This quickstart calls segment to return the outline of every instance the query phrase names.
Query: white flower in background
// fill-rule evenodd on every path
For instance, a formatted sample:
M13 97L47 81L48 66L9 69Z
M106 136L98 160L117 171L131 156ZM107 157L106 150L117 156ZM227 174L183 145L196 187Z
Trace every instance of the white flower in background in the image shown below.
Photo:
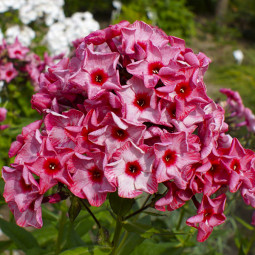
M122 3L119 1L113 1L112 4L115 9L115 10L112 11L111 15L111 19L113 20L117 18L118 18L118 17L120 14L122 6Z
M6 39L7 43L14 43L14 42L17 36L22 45L27 46L29 46L30 45L32 40L34 39L36 34L35 33L30 27L26 26L20 27L17 25L10 27L5 31Z
M55 21L59 21L63 20L65 16L63 10L64 1L62 0L26 0L26 3L22 6L21 7L19 11L19 16L21 20L24 24L27 24L40 18L44 20L46 25L48 26L52 25Z
M91 32L99 29L99 23L93 19L93 15L89 12L79 13L79 12L74 14L69 18L65 18L62 22L58 22L50 26L49 30L45 38L46 42L51 53L53 55L59 54L64 52L64 53L68 54L70 50L70 46L72 46L72 41L73 41L79 38L84 37Z
M0 13L2 13L8 11L10 9L14 9L14 10L18 9L23 5L25 4L25 0L0 0Z
M238 65L242 65L241 64L243 60L244 56L243 52L239 49L234 51L233 50L233 55L235 60Z

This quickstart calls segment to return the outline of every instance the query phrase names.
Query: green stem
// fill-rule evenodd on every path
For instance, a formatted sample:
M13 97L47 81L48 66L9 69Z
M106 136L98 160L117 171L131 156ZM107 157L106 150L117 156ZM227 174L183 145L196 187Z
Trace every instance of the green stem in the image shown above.
M152 202L136 211L130 214L123 219L126 220L136 215L150 207L154 204L154 201Z
M184 215L185 212L183 208L182 207L181 211L178 222L176 228L176 230L179 230L183 219Z
M102 228L101 224L100 223L96 217L90 209L86 204L84 201L85 200L80 199L81 202L88 212L92 217L97 225L99 229Z
M61 212L61 216L59 222L59 226L57 239L55 253L56 255L60 253L61 249L61 242L63 238L64 230L64 228L66 220L66 212L64 210Z
M247 255L248 253L252 247L253 244L255 240L255 230L253 230L253 234L250 240L249 241L247 249Z
M115 231L113 239L113 248L111 254L112 255L118 254L116 252L117 250L119 241L122 228L122 219L119 215L116 220L116 224Z

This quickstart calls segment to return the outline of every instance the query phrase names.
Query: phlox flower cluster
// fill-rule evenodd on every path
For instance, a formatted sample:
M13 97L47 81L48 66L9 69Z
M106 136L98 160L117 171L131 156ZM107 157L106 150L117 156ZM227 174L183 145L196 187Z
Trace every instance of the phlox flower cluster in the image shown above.
M227 96L226 106L225 106L230 113L230 117L232 122L234 122L236 127L246 126L248 131L254 133L255 133L255 117L253 113L250 108L245 107L242 101L242 99L240 95L237 91L233 91L230 89L224 88L219 91Z
M53 65L55 60L63 57L60 55L55 57L51 57L45 52L43 61L39 56L32 52L27 47L23 46L17 38L13 44L8 44L4 39L0 47L0 80L6 84L10 83L12 80L18 76L26 76L32 83L36 91L39 88L38 79L41 72L45 70L46 67ZM2 85L0 90L2 90Z
M57 193L47 196L54 186L65 186L72 194L82 199L86 199L93 206L102 206L109 192L117 192L121 198L135 198L143 193L157 194L159 198L155 203L155 209L172 211L181 207L190 200L196 205L197 212L185 222L189 225L198 229L197 241L205 241L215 226L222 224L225 220L224 210L226 201L225 191L235 192L240 191L245 203L255 207L254 168L254 152L243 148L237 139L226 134L228 127L224 120L224 109L207 96L203 77L211 60L203 53L195 54L182 39L167 35L160 29L139 21L132 24L122 21L103 30L95 31L76 44L75 55L69 59L65 58L40 75L39 83L40 89L32 98L32 107L43 115L43 119L32 123L23 128L22 132L12 144L9 153L10 157L16 156L12 167L3 167L2 175L5 181L4 197L14 215L18 225L39 227L43 224L41 214L41 203L46 201L55 202L61 200L61 194ZM158 194L162 188L166 191L162 194Z

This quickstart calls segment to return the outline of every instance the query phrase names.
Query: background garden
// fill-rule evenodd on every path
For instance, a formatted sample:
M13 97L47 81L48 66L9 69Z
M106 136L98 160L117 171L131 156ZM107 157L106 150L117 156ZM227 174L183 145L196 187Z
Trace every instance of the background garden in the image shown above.
M131 23L138 20L157 26L170 35L182 38L186 41L186 47L192 48L195 53L204 52L212 61L205 76L208 93L215 101L223 101L227 98L219 92L219 88L230 88L239 92L245 105L255 112L255 2L251 0L126 0L119 1L101 0L88 1L70 0L42 0L38 1L20 0L0 0L0 40L4 39L7 44L14 44L17 36L23 46L29 48L23 52L31 57L11 57L3 43L0 47L0 107L7 110L6 119L0 117L0 169L14 161L7 156L10 145L25 126L41 117L37 111L31 108L31 97L38 88L36 80L39 74L65 56L72 54L72 41L82 38L91 32L117 23L122 20L127 20ZM194 210L192 203L172 212L156 212L150 209L125 226L126 233L131 233L127 238L127 242L118 251L120 255L153 254L195 254L217 255L224 254L241 255L246 254L251 255L255 253L255 227L250 224L252 218L253 208L244 205L238 194L230 194L229 201L225 213L227 217L225 224L215 228L209 239L203 243L196 242L196 230L187 226L185 222ZM43 215L44 225L42 229L22 228L18 227L3 198L4 181L0 179L0 211L1 215L0 224L1 229L0 254L108 254L109 250L95 249L94 244L98 243L103 246L107 241L107 236L113 232L112 226L113 220L110 210L109 200L100 208L90 207L105 228L98 229L94 221L85 209L80 207L74 199L43 207ZM233 130L230 125L231 134L238 137L246 148L255 149L254 134L243 127ZM18 72L8 80L7 71L14 66ZM142 197L133 208L139 208L146 198ZM66 217L69 209L70 220ZM167 231L162 235L162 228ZM76 249L82 246L86 249Z

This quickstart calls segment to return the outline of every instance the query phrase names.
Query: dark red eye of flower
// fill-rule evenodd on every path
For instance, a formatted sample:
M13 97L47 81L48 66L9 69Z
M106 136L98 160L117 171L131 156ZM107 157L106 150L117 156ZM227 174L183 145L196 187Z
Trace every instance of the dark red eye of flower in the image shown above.
M163 160L166 165L166 166L170 166L174 164L175 163L177 158L176 153L176 152L169 149L170 150L166 150L164 154L162 160L163 158Z
M93 84L98 85L102 85L106 82L107 78L107 74L104 71L104 70L99 69L95 71L91 74L91 79Z
M61 166L59 160L56 158L48 158L44 163L43 168L45 169L46 173L51 174L52 174L59 171L61 168Z
M21 188L23 192L27 192L31 190L31 185L27 185L22 177L19 182L20 186L20 188Z
M10 76L14 73L10 70L6 72L6 76L10 77Z
M98 169L97 167L93 167L93 168L89 170L89 174L90 178L93 182L100 183L101 183L104 175L102 170Z
M191 89L188 83L187 82L183 82L178 84L177 85L175 89L176 94L181 98L183 99L190 95L191 91Z
M167 109L168 114L169 114L172 119L176 119L176 104L174 103L172 104L170 104Z
M83 127L81 133L82 138L83 136L83 140L88 141L88 133L89 133L87 128L85 127Z
M154 74L158 74L160 69L161 69L162 66L163 68L163 64L160 62L153 62L155 63L150 63L148 66L148 71L150 75Z
M143 49L145 52L147 48L147 44L146 43L142 41L138 41L137 43L142 49L143 47Z
M137 176L141 173L142 169L138 161L134 161L132 162L128 162L126 165L125 173L135 178Z
M239 173L239 172L241 168L240 163L238 159L233 159L230 166L231 169Z
M20 55L21 53L21 51L19 50L17 50L14 52L16 55Z
M138 107L140 110L144 110L146 108L150 106L150 97L148 95L144 94L137 94L134 101L134 105Z
M116 139L122 141L126 140L128 136L128 134L126 130L121 129L117 127L113 127L112 132L112 136Z

